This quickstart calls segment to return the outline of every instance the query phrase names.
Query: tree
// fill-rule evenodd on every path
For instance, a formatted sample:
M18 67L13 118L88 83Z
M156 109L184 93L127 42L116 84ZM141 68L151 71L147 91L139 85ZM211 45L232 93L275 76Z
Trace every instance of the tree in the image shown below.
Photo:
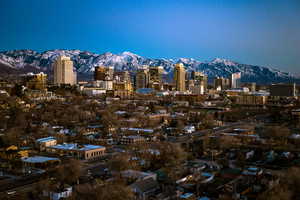
M220 148L224 150L227 149L231 148L232 146L237 144L241 141L237 138L232 136L221 136L219 140L219 142Z
M74 199L87 200L91 199L100 200L131 200L135 199L132 190L123 183L119 181L114 181L112 182L106 183L103 185L91 186L93 185L88 184L77 186L75 192Z
M274 189L265 193L262 194L258 196L257 200L267 200L265 199L272 200L293 200L291 191L289 191L287 187L283 186L279 186Z
M71 185L77 183L81 175L82 169L82 163L78 160L72 159L67 163L60 166L57 170L55 174L56 177L60 184L62 185L66 183Z
M286 144L286 142L288 138L291 134L289 128L282 126L269 126L271 127L266 127L264 131L262 132L262 136L264 137L273 139L279 143Z
M108 166L111 171L114 171L119 173L124 170L128 169L130 167L129 158L130 158L129 155L125 154L121 154L119 155L114 157L108 162Z
M276 187L270 191L268 191L258 197L258 200L270 199L271 200L295 200L299 199L300 195L300 168L294 167L293 167L285 171L281 176L281 183Z

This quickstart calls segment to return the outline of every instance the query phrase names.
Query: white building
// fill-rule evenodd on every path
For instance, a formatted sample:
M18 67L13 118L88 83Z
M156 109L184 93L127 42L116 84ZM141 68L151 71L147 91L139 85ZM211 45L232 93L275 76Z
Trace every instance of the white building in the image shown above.
M106 90L113 90L113 81L111 80L107 80L101 81L103 80L98 80L93 82L93 86L99 88Z
M238 72L231 74L231 88L240 88L241 86L241 72Z
M53 65L54 71L54 84L57 85L67 84L72 85L76 84L77 80L76 81L77 77L76 72L73 71L73 63L70 58L70 57L63 56L59 56Z

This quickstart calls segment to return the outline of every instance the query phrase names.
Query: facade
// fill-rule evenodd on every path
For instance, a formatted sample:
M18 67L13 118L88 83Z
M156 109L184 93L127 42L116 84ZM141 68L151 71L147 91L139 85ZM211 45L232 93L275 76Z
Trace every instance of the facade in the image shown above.
M84 88L83 87L82 92L89 96L94 96L107 94L106 93L107 90L101 88L87 87L88 88Z
M75 143L62 143L64 144L60 144L53 146L47 147L46 150L47 152L56 154L64 156L71 156L78 159L89 160L97 159L103 156L104 156L106 148L104 146L92 145L79 145Z
M245 105L265 105L267 102L268 98L267 96L251 95L239 95L241 96L237 96L236 100L236 104Z
M51 91L41 90L29 90L31 91L27 91L26 90L25 95L33 101L35 102L40 101L46 101L55 100L53 99L58 100L64 100L64 98L57 96L52 92Z
M36 141L37 146L38 146L41 151L45 150L47 146L48 147L53 146L57 144L57 140L53 137L47 137L45 138L41 138L37 140Z
M201 95L205 94L206 91L205 86L202 82L193 80L189 80L188 84L188 88L190 92L191 90L192 94L201 94Z
M106 90L112 90L113 88L113 81L111 80L97 80L93 82L93 86L99 88Z
M57 85L67 84L72 85L76 84L77 80L76 79L76 74L73 70L73 63L69 57L63 56L59 56L57 60L55 61L54 66L54 84Z
M130 75L128 71L117 71L119 72L114 72L114 80L118 82L131 82L130 77Z
M185 85L185 74L186 74L184 66L182 63L177 63L179 64L175 64L174 73L174 80L176 87L176 91L184 91L186 90Z
M195 85L200 85L204 90L205 93L207 89L208 78L205 74L201 72L197 72L193 71L191 75L192 81L193 79L195 81Z
M113 80L114 73L114 69L113 67L97 66L96 68L95 66L94 76L94 80L98 81Z
M128 90L109 90L111 91L106 91L107 98L108 97L117 97L123 99L125 99L131 97L132 93L132 91Z
M296 84L273 84L271 85L270 86L270 96L287 97L295 97L296 95Z
M51 200L56 200L67 199L72 196L72 188L71 186L67 186L67 187L54 188L56 189L53 191L43 191L43 196L47 197Z
M129 135L131 136L126 136L121 138L120 143L123 144L132 144L141 143L145 142L145 138L137 135Z
M133 90L133 88L131 82L117 82L117 81L113 83L113 90L126 90L132 92Z
M164 70L162 66L151 66L150 68L149 66L150 82L155 83L161 83L162 81L162 77Z
M216 79L215 77L214 84L214 88L218 91L220 91L225 90L230 88L230 80L226 78L221 77L217 77Z
M130 187L135 194L137 200L145 200L149 199L154 196L156 195L160 188L158 182L152 178L146 178L148 179L141 180L136 182L131 185L130 186Z
M201 72L198 72L192 71L191 76L191 81L190 79L188 86L189 84L189 90L194 94L202 94L202 95L206 93L207 89L207 76Z
M251 92L256 92L256 83L254 82L252 83L251 84Z
M241 72L238 72L231 74L231 88L240 88L241 86Z
M22 76L24 85L28 88L34 90L42 90L46 89L47 85L47 75L42 72L41 72L37 74L30 73L23 75Z
M148 69L143 69L137 72L135 82L136 80L136 89L145 88L147 88L149 84L150 78Z

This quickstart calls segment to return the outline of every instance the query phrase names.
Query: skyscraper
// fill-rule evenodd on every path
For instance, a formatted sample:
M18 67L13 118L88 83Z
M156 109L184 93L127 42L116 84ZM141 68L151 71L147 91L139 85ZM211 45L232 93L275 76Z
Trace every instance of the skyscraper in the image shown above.
M226 78L220 77L216 77L214 80L214 88L219 91L229 89L230 85L230 80Z
M159 83L162 82L162 75L164 70L162 66L152 66L149 68L150 80L153 84L155 82Z
M241 86L241 72L238 72L231 74L231 88L240 88Z
M251 84L251 92L255 92L256 90L256 83L254 82L252 83Z
M54 66L54 83L55 85L68 84L72 85L76 84L76 72L73 71L73 63L70 58L70 57L63 56L59 56L55 62L53 68Z
M113 67L97 66L96 68L95 66L94 76L94 80L99 80L103 81L108 80L113 80L114 70L114 68Z
M175 64L174 73L174 81L176 86L176 90L179 91L184 91L186 90L185 85L185 72L186 74L184 66L182 63L177 63L179 64Z
M194 86L197 92L194 93L200 94L204 94L207 90L207 84L208 80L207 76L203 73L202 72L198 72L192 71L191 75L191 79L194 80Z
M148 68L147 69L145 65L144 68L140 70L136 73L135 83L136 89L145 88L147 88L149 84L150 78Z
M128 71L115 71L114 74L114 80L118 82L131 82L130 75Z

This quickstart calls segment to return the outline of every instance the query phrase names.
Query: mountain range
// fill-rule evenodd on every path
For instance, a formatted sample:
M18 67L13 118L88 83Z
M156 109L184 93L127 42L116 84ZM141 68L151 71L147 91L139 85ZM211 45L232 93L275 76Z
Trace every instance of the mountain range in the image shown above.
M133 73L143 65L156 66L163 66L166 76L172 77L174 63L183 63L187 71L202 71L211 79L218 76L221 77L228 77L233 73L238 72L242 72L242 81L245 82L269 83L288 82L300 82L300 77L294 75L290 73L281 71L273 68L247 64L243 64L225 59L217 58L207 62L202 62L192 58L164 59L165 58L158 59L146 58L130 52L125 52L118 54L108 53L98 54L87 51L75 50L50 50L42 52L39 52L31 50L13 50L0 52L0 72L11 73L30 71L42 71L51 75L52 69L52 64L59 55L69 56L74 63L74 67L79 76L86 77L92 74L95 66L103 65L106 66L113 66L118 71L127 70Z

